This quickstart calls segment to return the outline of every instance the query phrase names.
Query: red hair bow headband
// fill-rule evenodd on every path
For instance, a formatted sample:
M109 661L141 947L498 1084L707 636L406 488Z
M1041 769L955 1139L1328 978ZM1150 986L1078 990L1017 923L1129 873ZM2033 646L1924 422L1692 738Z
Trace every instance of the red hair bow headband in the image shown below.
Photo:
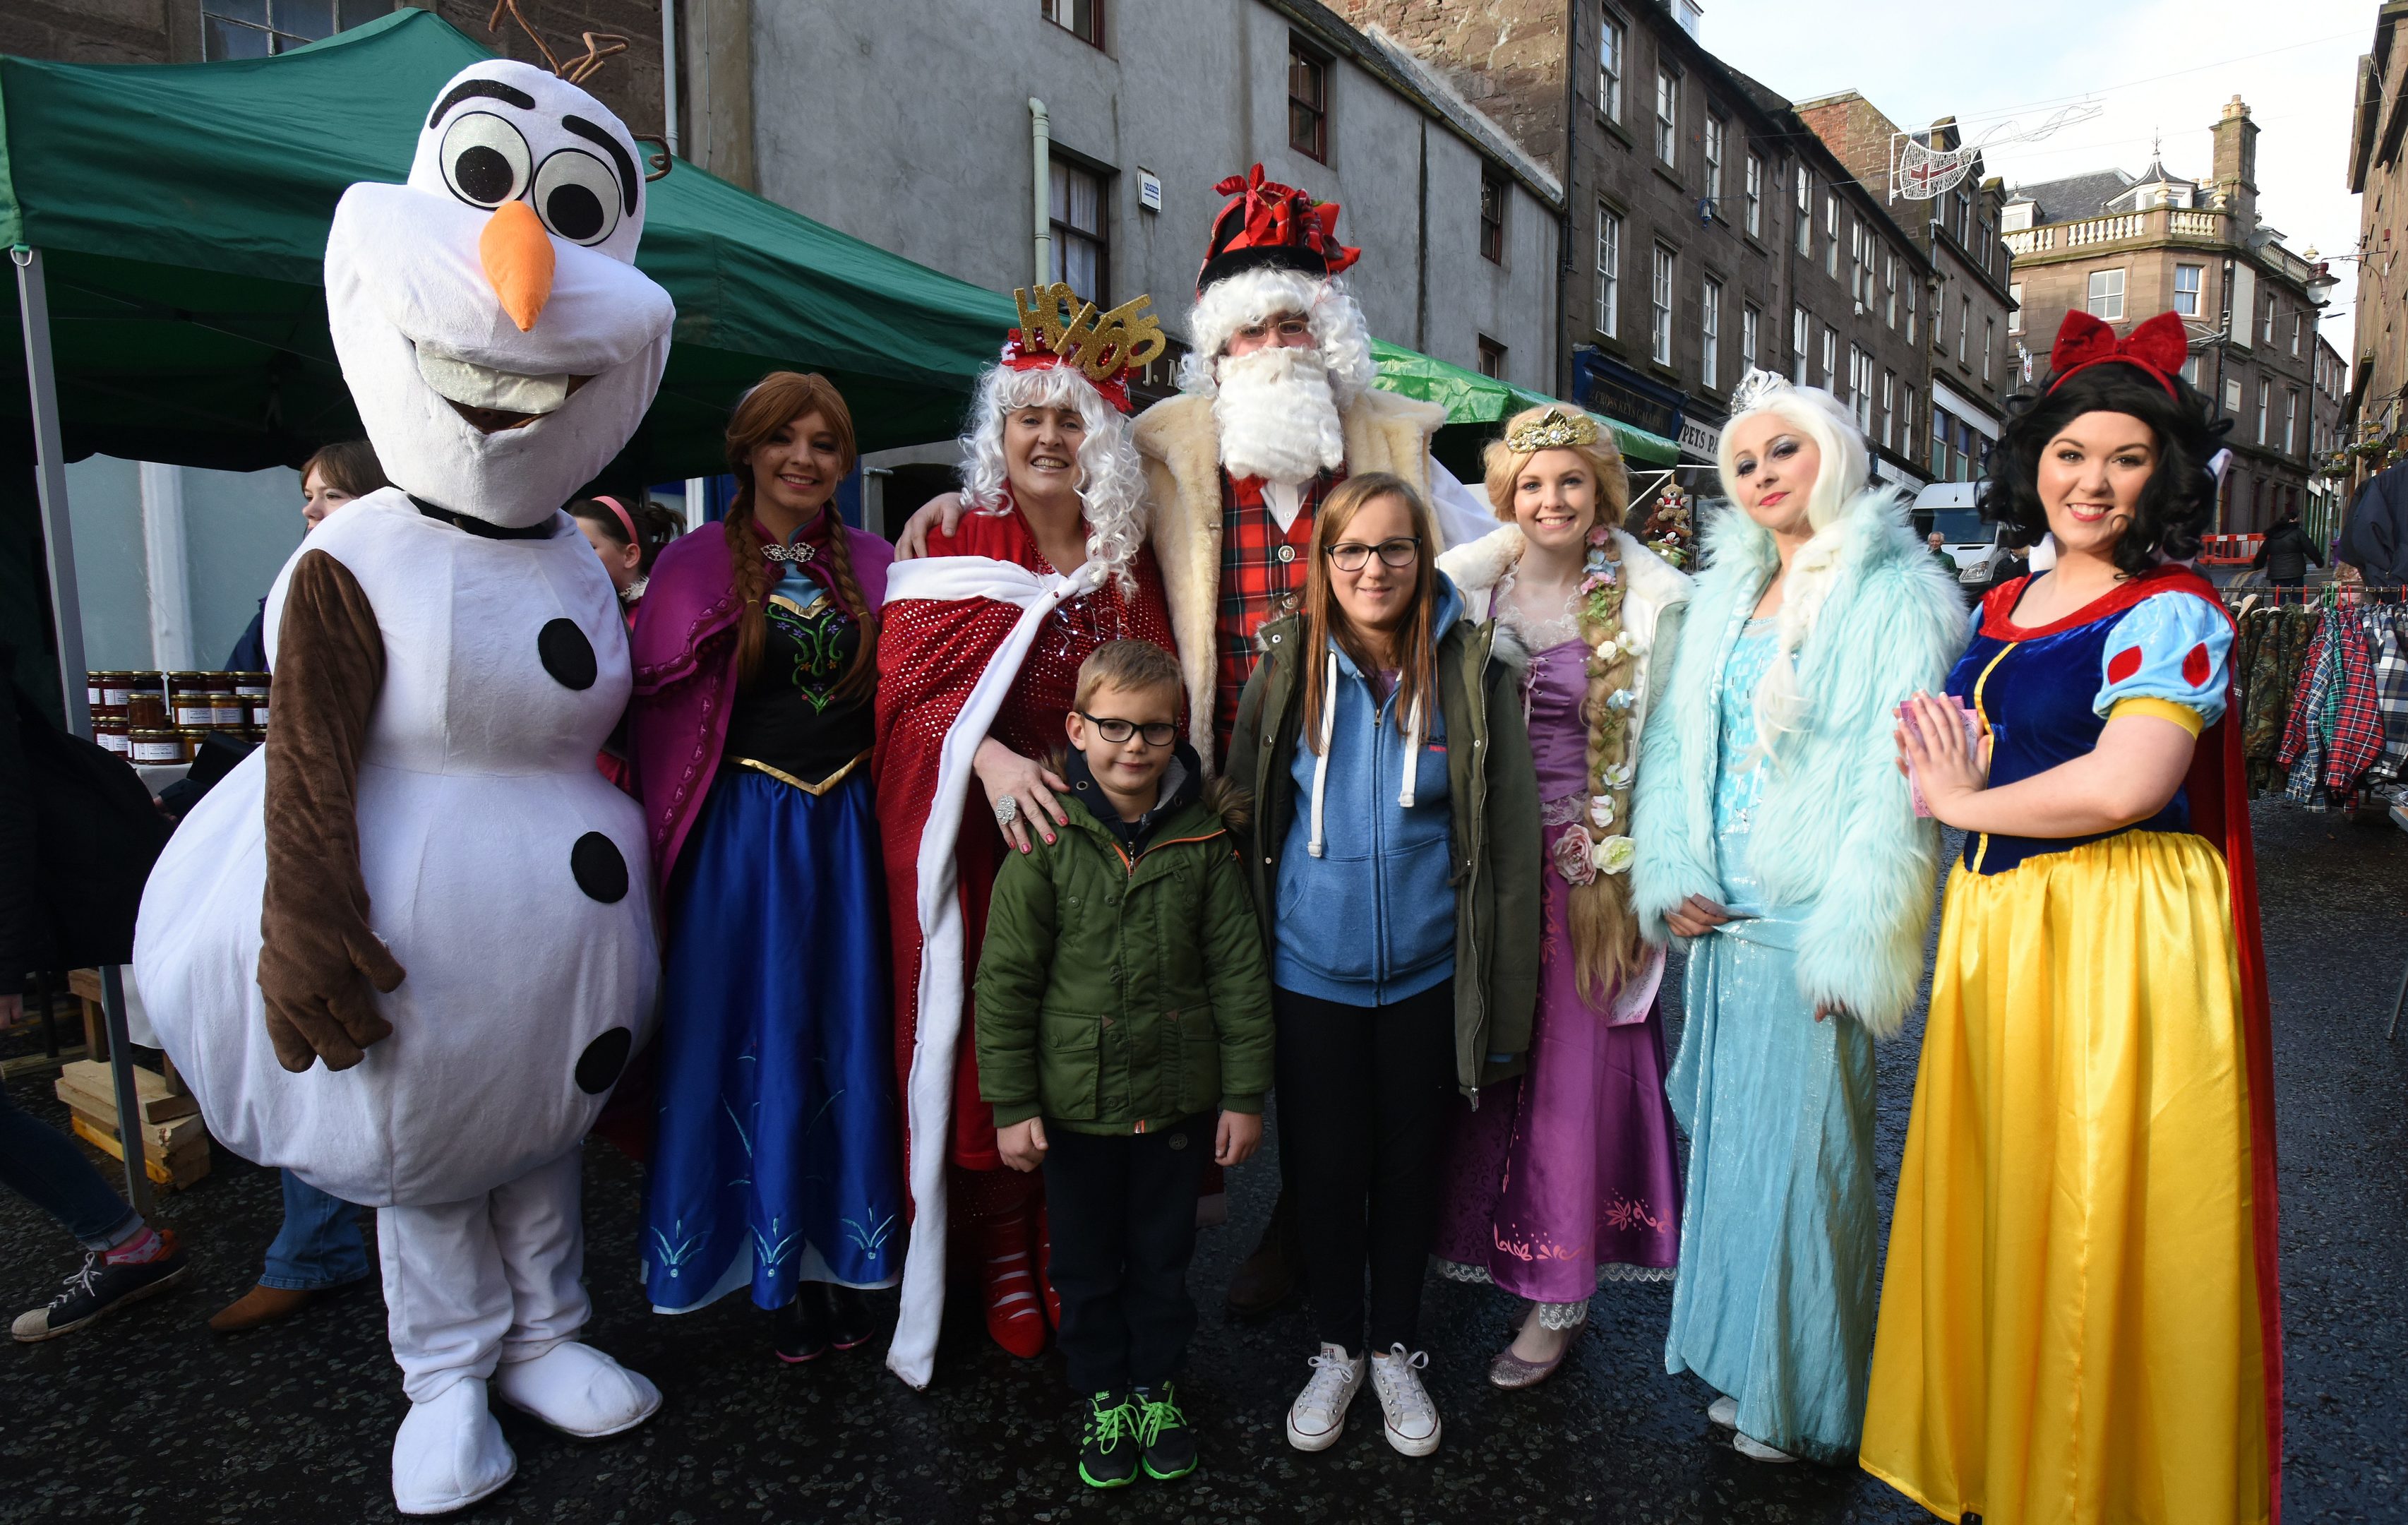
M2047 391L2052 393L2075 372L2098 364L2119 362L2137 366L2157 380L2172 396L2180 397L2173 378L2188 358L2188 334L2178 315L2164 312L2137 325L2128 337L2119 341L2110 324L2085 310L2069 311L2052 347L2050 361L2054 378Z

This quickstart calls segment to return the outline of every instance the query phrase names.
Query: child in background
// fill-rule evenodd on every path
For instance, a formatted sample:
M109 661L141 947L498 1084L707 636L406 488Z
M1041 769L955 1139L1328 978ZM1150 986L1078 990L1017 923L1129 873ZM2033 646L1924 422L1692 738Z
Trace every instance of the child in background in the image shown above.
M1122 640L1102 644L1082 666L1067 728L1073 750L1059 770L1077 806L1055 840L1007 856L995 885L976 985L976 1043L982 1096L995 1110L999 1157L1015 1171L1044 1169L1053 1235L1052 1281L1061 1300L1059 1340L1075 1389L1087 1396L1079 1472L1092 1488L1183 1476L1197 1466L1196 1444L1170 1385L1197 1319L1184 1282L1194 1245L1197 1187L1207 1157L1228 1168L1255 1151L1274 1051L1268 972L1234 840L1235 792L1204 780L1197 755L1176 736L1186 699L1176 657L1148 642Z

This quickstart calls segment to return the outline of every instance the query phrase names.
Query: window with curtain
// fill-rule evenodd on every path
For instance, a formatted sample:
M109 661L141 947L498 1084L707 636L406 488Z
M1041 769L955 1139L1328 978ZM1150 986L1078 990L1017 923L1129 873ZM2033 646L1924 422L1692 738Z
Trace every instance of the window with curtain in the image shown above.
M1498 380L1505 380L1506 374L1507 346L1482 335L1477 337L1478 367L1480 375Z
M1828 387L1837 386L1838 381L1838 330L1827 324L1822 330L1821 361L1823 384Z
M2298 424L2301 396L2298 388L2287 390L2283 439L2283 448L2286 453L2293 453L2297 449Z
M1701 384L1708 389L1717 389L1721 386L1719 357L1723 289L1722 283L1710 278L1702 282L1700 312L1701 360L1700 374Z
M1596 296L1595 326L1598 333L1608 338L1618 338L1618 307L1620 252L1622 241L1622 219L1600 203L1598 209Z
M1894 448L1895 400L1897 389L1897 377L1895 371L1884 370L1882 380L1880 400L1880 446L1885 449Z
M2269 430L2272 387L2271 382L2261 380L2258 391L2256 424L2255 442L2262 447L2269 442Z
M1811 256L1813 252L1813 200L1812 172L1803 165L1796 165L1795 178L1796 221L1796 247L1799 254Z
M1657 159L1668 165L1677 164L1677 130L1679 105L1679 78L1670 68L1659 65L1656 77L1655 141Z
M1674 253L1664 246L1656 245L1653 255L1651 358L1659 364L1670 365L1672 360L1677 265Z
M1793 308L1792 361L1792 380L1794 384L1802 385L1808 384L1811 329L1811 320L1806 310L1800 306Z
M1744 226L1748 236L1761 237L1762 229L1763 161L1757 154L1752 152L1746 155L1744 194Z
M1827 274L1836 279L1839 275L1839 250L1841 224L1841 199L1836 192L1828 192L1825 199L1825 239L1824 263Z
M1109 282L1110 264L1106 215L1105 177L1057 158L1051 165L1051 238L1053 253L1053 280L1068 282L1080 297L1096 302L1099 309L1110 308Z
M1510 188L1502 175L1492 169L1484 169L1481 187L1480 211L1480 248L1482 255L1492 262L1501 263L1504 245L1504 221Z
M1725 215L1721 203L1723 193L1723 168L1727 137L1727 122L1710 109L1706 115L1703 145L1704 195L1714 200L1716 216Z
M1917 398L1916 389L1911 384L1903 384L1900 389L1900 405L1898 425L1904 451L1910 462L1917 460L1917 441L1919 438L1915 428Z
M1743 305L1742 319L1740 366L1741 375L1758 365L1758 350L1761 312L1753 304Z

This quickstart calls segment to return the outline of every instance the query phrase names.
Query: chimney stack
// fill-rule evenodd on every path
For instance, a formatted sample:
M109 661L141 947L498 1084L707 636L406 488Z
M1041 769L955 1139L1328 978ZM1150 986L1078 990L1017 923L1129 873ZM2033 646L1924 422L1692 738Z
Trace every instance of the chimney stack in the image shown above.
M2255 171L2256 145L2258 130L2241 96L2236 93L2225 106L2220 121L2214 125L2212 178L2219 205L2232 214L2232 236L2236 240L2244 239L2258 225Z

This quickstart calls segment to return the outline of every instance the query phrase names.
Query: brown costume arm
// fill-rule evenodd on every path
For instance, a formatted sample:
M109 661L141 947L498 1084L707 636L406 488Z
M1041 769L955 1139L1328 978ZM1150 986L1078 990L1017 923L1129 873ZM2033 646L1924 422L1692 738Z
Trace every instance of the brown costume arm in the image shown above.
M311 551L297 562L288 586L276 652L276 692L265 746L266 871L259 973L270 1038L285 1069L305 1072L321 1057L331 1071L354 1066L392 1028L377 1012L368 985L390 992L406 973L369 926L369 904L360 864L355 792L360 755L384 673L384 651L375 612L350 569L322 551Z

